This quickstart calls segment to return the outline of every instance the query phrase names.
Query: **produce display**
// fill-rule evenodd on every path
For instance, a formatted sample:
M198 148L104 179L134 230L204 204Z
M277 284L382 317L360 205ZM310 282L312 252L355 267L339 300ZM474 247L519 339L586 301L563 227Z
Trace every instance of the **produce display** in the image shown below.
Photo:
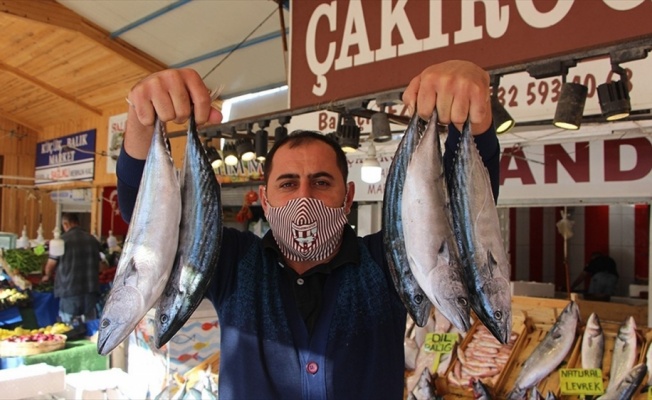
M32 335L43 334L47 335L52 334L64 334L72 329L72 327L64 323L58 322L55 324L40 328L34 329L26 329L21 327L17 327L11 330L7 329L0 329L0 341L6 340L17 337L27 337Z
M26 329L19 327L12 330L0 329L0 357L8 357L25 356L50 352L64 348L67 338L64 333L71 330L71 327L62 323L57 323L43 328L35 329Z
M31 249L7 249L3 251L3 256L8 265L16 272L24 276L34 273L42 272L41 271L47 260L49 254L45 253L38 255Z
M20 291L14 288L8 288L0 290L0 311L10 307L19 306L23 307L28 305L30 300L29 294L25 292Z

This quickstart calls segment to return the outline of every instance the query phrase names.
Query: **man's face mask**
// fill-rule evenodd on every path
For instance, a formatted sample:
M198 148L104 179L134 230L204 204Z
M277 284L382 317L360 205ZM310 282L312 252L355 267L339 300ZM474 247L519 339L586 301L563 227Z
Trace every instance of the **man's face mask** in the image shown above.
M336 249L340 243L344 226L347 222L345 207L332 208L327 206L320 200L312 198L298 198L289 201L286 205L279 207L268 205L266 216L275 239L283 255L291 261L318 261L328 258Z

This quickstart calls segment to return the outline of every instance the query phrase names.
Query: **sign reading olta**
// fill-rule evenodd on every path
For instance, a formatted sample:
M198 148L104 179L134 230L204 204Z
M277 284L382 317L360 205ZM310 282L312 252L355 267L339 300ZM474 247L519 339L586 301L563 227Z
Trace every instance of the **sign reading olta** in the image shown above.
M71 181L91 181L94 177L96 130L93 129L58 138L37 143L36 155L35 184L40 185Z
M648 23L652 10L652 2L648 0L559 0L555 1L533 0L466 0L462 1L426 0L323 0L319 1L296 1L292 3L292 20L290 82L290 108L297 108L402 88L428 65L446 60L459 59L472 61L488 71L635 40L652 36L652 24Z

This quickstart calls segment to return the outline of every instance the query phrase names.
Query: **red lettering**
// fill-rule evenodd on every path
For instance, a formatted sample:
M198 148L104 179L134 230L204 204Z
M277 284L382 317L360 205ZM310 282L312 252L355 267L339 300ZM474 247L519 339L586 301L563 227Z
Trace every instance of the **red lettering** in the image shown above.
M325 112L320 112L318 115L318 130L320 131L324 131L328 126L328 120L329 118L327 113Z
M634 181L642 178L648 175L652 169L652 144L648 138L641 137L637 138L614 140L606 140L604 143L604 174L606 182L615 181ZM631 169L627 170L622 169L621 158L621 148L624 146L631 146L635 152L634 165Z
M575 161L566 151L561 144L544 145L544 182L552 184L558 183L558 165L562 165L575 182L590 182L589 163L589 142L576 142L574 151Z
M501 157L500 164L500 185L503 185L506 179L520 179L523 185L530 185L536 183L533 175L523 151L521 147L511 147L513 148L505 149ZM515 166L515 169L510 169L510 162L513 158Z

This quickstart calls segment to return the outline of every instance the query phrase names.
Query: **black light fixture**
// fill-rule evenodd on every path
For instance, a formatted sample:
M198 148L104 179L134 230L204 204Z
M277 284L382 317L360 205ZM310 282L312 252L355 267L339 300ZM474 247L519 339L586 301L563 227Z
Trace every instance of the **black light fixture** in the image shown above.
M268 150L268 132L264 129L269 125L269 121L264 121L259 123L260 129L256 132L255 137L255 156L258 161L265 161Z
M236 147L237 153L242 161L249 161L254 160L256 156L251 139L238 139L236 142Z
M288 135L288 131L286 127L284 126L279 126L275 128L274 141L275 143L283 139Z
M553 124L560 128L570 130L577 130L580 128L587 96L588 92L587 86L578 83L566 82L566 73L562 74L562 86L560 95L553 120Z
M491 100L492 114L497 134L501 134L507 132L515 125L515 121L501 103L498 98L499 82L500 76L494 74L491 78L491 83L492 89Z
M372 127L372 131L371 136L375 142L385 142L391 140L392 135L389 120L387 115L384 111L385 107L383 105L380 111L372 115L371 119Z
M206 153L209 161L213 169L217 169L221 167L223 163L220 155L217 149L210 144L210 141L207 141L205 145Z
M617 64L612 63L612 71L620 76L620 80L603 83L597 87L598 96L602 114L605 116L608 121L612 121L628 117L631 111L631 106L628 88L628 82L625 70Z
M231 143L225 143L222 150L224 163L229 166L233 166L238 164L238 158L235 144Z
M360 138L360 127L355 123L354 117L347 113L345 114L340 114L340 117L338 121L337 132L338 141L341 147L344 152L351 152L356 151L359 146Z

